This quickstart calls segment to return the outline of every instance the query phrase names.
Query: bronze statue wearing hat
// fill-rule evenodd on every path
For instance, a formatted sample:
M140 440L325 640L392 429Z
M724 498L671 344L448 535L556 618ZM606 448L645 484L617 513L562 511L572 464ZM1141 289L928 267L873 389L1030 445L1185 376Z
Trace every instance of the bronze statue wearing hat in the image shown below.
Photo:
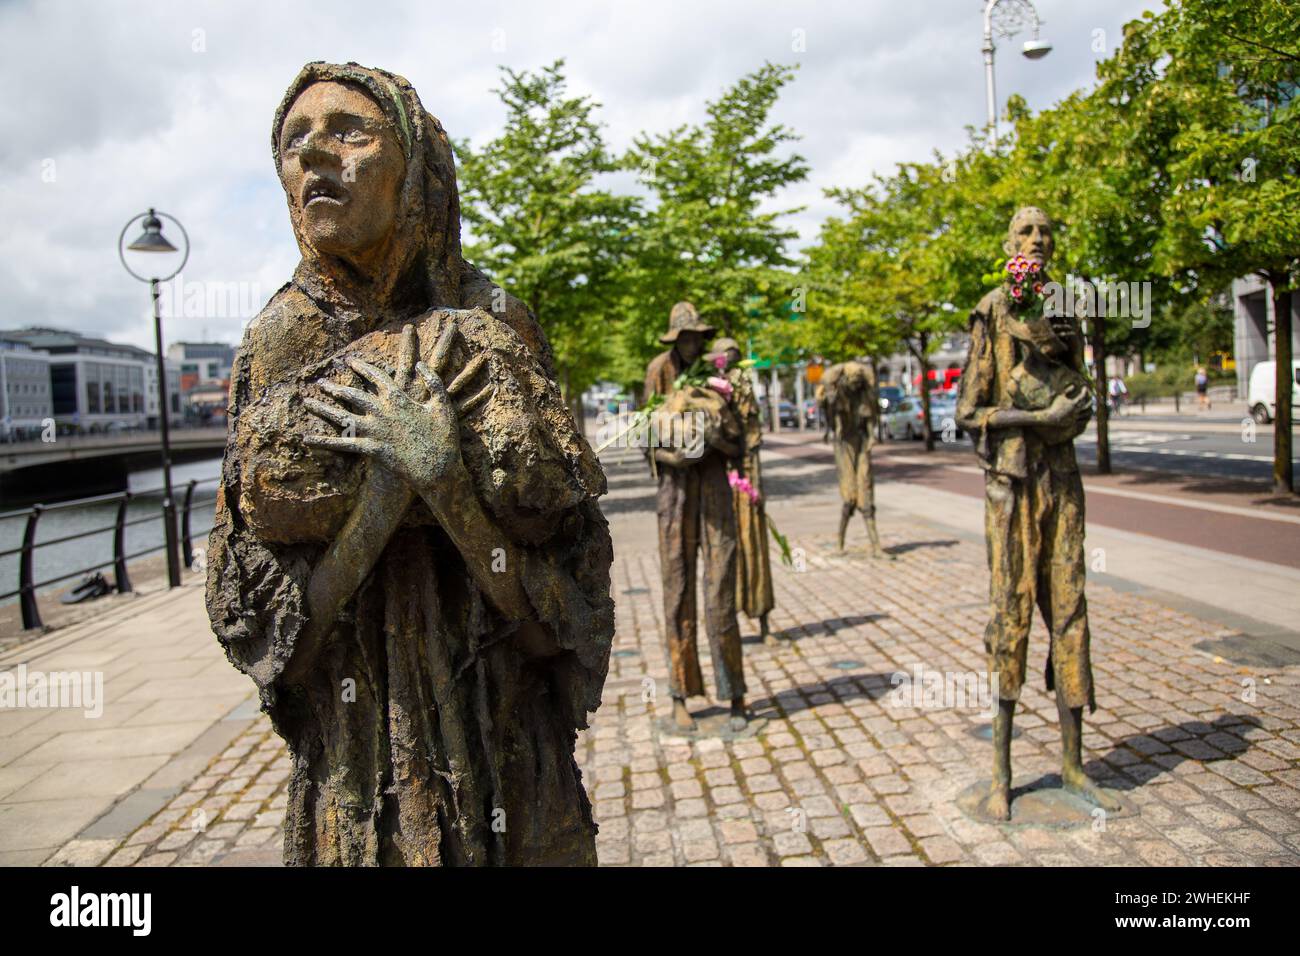
M719 699L730 701L732 730L742 730L746 724L741 644L736 615L736 521L726 463L741 453L740 443L729 439L727 429L706 426L703 448L660 447L652 450L658 470L657 508L666 631L670 668L670 687L675 725L686 730L696 727L684 700L704 693L696 636L696 552L702 548L706 627ZM706 339L715 331L689 302L680 302L672 308L668 330L660 341L672 346L649 362L645 384L646 395L674 395L676 379L702 356Z

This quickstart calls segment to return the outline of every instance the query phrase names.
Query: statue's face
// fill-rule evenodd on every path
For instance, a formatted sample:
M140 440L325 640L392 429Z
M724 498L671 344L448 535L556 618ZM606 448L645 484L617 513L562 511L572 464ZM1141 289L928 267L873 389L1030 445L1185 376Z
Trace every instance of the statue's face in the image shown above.
M729 367L735 366L739 362L741 361L741 354L738 348L729 348L726 352Z
M405 161L400 143L378 104L356 87L339 82L325 81L311 84L297 97L285 118L280 135L281 164L280 175L287 192L300 213L299 220L309 242L320 251L355 262L364 261L368 254L380 248L392 231L397 218L399 195L405 172Z
M675 342L675 347L682 359L687 363L693 362L703 352L704 340L702 333L696 331L684 330L679 332Z
M1045 216L1035 212L1018 217L1013 221L1008 238L1009 252L1012 256L1019 254L1046 266L1054 253L1054 243L1051 224Z

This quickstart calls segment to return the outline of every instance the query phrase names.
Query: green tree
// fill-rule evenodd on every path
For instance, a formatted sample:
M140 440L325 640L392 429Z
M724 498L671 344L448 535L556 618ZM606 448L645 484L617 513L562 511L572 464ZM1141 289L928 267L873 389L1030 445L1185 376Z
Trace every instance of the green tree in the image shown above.
M625 295L641 215L639 198L596 188L598 177L618 170L618 161L607 152L595 114L600 105L589 98L568 96L562 59L535 73L502 70L503 82L497 92L508 113L501 134L477 151L467 142L456 143L464 215L474 238L466 253L485 268L497 282L528 305L542 325L555 352L558 376L567 401L581 415L580 394L603 374L612 352L607 324Z
M798 138L792 130L769 119L782 88L793 79L794 69L769 63L739 80L706 106L707 119L700 125L684 125L663 134L638 135L625 159L626 167L637 171L655 199L646 220L630 300L626 305L623 340L628 363L641 367L661 346L656 343L674 301L693 300L704 319L742 342L769 321L784 317L799 294L786 247L798 234L782 221L800 209L760 210L784 188L805 179L809 168L799 154L785 155L784 146Z
M927 451L934 449L929 420L930 353L943 335L964 328L965 314L960 304L973 305L981 293L980 278L989 269L999 235L989 224L998 217L998 208L987 200L990 181L996 177L997 163L973 152L963 157L902 165L893 176L878 176L867 187L826 191L845 209L844 218L832 217L824 225L817 242L807 253L813 291L810 301L811 322L804 332L806 348L836 360L863 354L880 355L905 347L916 358L921 369L921 392Z
M1273 308L1278 407L1274 433L1274 487L1279 492L1293 492L1290 391L1292 355L1290 325L1292 292L1300 276L1300 120L1295 96L1300 87L1300 19L1293 4L1268 0L1184 0L1161 13L1127 25L1123 47L1104 71L1104 83L1096 93L1121 106L1149 143L1165 135L1168 152L1132 157L1162 177L1160 231L1153 250L1157 268L1208 294L1227 287L1235 277L1256 274L1268 285Z

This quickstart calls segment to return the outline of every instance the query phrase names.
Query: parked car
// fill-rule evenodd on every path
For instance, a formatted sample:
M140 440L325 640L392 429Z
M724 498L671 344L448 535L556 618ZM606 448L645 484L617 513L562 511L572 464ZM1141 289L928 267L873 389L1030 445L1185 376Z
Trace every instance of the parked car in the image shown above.
M798 428L799 423L796 408L793 402L783 400L778 403L780 427Z
M931 428L936 437L944 440L946 430L953 440L961 439L964 431L956 425L956 407L958 392L955 387L944 391L932 392L930 398Z
M879 398L882 416L890 412L893 408L904 396L903 390L899 387L895 386L884 386L879 389Z
M820 416L818 407L815 399L806 399L804 405L806 428L816 430L820 425Z
M883 416L885 436L890 439L921 439L925 434L922 399L920 395L903 397L893 408L889 414ZM930 393L930 413L931 429L934 435L942 437L946 422L955 422L956 408L956 389ZM962 430L957 428L954 433L956 438L962 437Z
M1248 405L1251 416L1256 423L1269 424L1276 415L1276 361L1269 360L1258 363L1251 371L1248 387ZM1300 360L1295 360L1293 366L1292 407L1300 406Z

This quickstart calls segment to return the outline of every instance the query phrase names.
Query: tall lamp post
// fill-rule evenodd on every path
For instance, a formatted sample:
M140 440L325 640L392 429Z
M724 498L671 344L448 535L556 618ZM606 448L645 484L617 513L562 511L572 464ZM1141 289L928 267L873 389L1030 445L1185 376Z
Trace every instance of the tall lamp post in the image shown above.
M151 208L146 212L132 217L123 228L118 241L119 257L125 269L133 278L150 283L154 323L161 434L161 454L164 485L163 516L169 587L181 585L180 560L176 521L176 512L171 483L169 427L169 398L163 349L163 341L159 303L159 285L177 275L186 263L191 248L185 229L176 218ZM172 253L180 251L162 235L161 217L170 220L179 229L184 241L184 251L178 266L166 276L145 277L132 269L125 256L125 250L149 253ZM142 233L125 248L123 242L128 231L136 221L142 221Z
M992 147L996 149L998 141L998 125L994 70L994 31L1007 40L1027 28L1032 30L1032 39L1024 42L1021 53L1030 60L1041 59L1052 50L1051 44L1039 39L1039 30L1042 22L1030 0L986 0L983 16L983 51L986 77L987 121Z

